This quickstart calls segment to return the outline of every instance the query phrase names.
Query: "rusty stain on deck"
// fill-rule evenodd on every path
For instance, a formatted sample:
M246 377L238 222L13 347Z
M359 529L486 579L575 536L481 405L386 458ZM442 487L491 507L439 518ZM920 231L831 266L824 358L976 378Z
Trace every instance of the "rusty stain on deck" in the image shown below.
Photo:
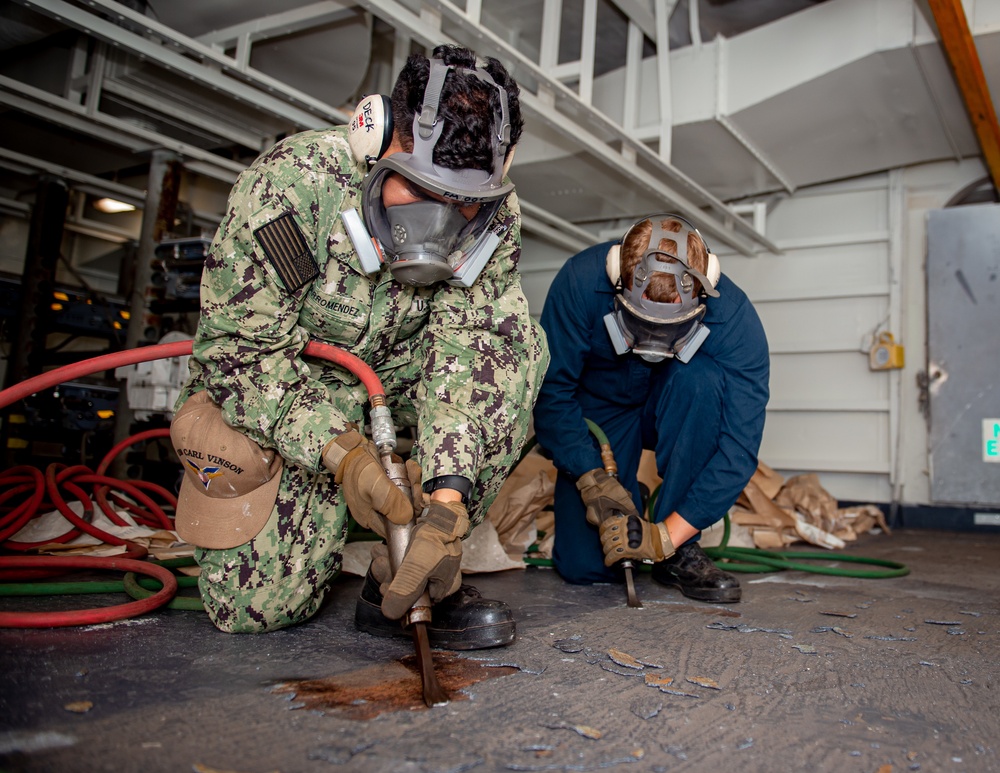
M391 663L380 664L322 679L291 680L279 683L273 687L273 692L290 696L295 708L324 712L336 712L339 717L357 720L368 720L389 712L427 709L423 700L422 683L414 654ZM520 669L509 664L497 665L487 661L479 661L439 652L434 652L434 665L438 680L452 701L467 700L469 696L461 690L484 680L516 673Z

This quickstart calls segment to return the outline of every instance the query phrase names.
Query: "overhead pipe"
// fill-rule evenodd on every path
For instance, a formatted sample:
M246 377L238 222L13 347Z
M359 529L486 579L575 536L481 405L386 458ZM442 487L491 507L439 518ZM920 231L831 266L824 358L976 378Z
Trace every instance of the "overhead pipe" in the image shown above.
M973 37L971 33L961 0L927 0L936 22L943 47L951 64L995 189L1000 191L1000 126Z

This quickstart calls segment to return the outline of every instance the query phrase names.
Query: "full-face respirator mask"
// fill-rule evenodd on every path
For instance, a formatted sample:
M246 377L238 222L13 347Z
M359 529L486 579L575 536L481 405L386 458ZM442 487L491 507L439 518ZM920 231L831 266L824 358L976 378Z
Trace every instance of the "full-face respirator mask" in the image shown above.
M633 225L619 244L614 245L608 258L608 274L616 288L615 311L606 315L604 321L617 355L633 352L646 361L655 363L671 357L687 363L708 336L710 330L701 322L707 310L704 304L704 296L718 297L717 285L720 275L718 259L709 250L699 232L682 218L670 214L652 216ZM624 287L620 275L620 249L628 240L632 229L648 220L652 226L649 244L634 270L631 288ZM657 272L674 276L678 297L678 302L664 303L651 300L645 294L652 278ZM692 267L688 247L689 236L692 232L707 254L706 275ZM660 249L659 244L664 238L677 243L676 254ZM677 232L666 230L660 225L665 221L676 221L682 226Z
M397 152L377 160L367 176L362 193L362 218L353 210L344 213L343 220L366 272L375 273L387 259L394 279L411 286L423 286L442 281L467 288L473 284L506 233L506 226L490 226L514 184L503 183L504 161L510 142L507 92L484 70L447 65L440 59L430 59L430 70L421 108L414 116L412 153ZM493 150L492 171L444 168L433 163L433 152L445 126L437 112L445 79L451 70L475 77L498 91L500 107L495 116L491 142ZM382 189L392 174L399 174L420 198L412 203L385 207ZM356 113L348 134L352 144L363 139L364 120ZM391 113L387 98L380 103L369 102L369 108ZM471 219L465 217L471 205L479 205Z

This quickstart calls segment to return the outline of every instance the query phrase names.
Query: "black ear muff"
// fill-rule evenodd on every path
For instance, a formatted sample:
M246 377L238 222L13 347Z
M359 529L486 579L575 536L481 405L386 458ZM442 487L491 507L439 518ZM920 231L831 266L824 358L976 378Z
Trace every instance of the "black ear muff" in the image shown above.
M357 161L373 164L383 155L392 141L393 129L392 109L390 100L386 95L377 94L367 96L359 103L350 120L348 132L348 142Z

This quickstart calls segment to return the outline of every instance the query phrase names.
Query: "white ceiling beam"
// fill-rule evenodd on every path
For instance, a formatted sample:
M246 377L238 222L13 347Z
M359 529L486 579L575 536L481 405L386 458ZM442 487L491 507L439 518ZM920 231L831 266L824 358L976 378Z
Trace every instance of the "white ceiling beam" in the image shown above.
M66 167L0 147L0 167L7 168L21 174L30 175L45 173L70 181L75 189L97 196L109 196L142 209L145 203L145 191L101 178Z
M74 169L5 149L0 147L0 167L24 175L50 174L68 181L74 190L96 197L108 196L132 205L141 210L145 208L146 200L146 191L85 173ZM191 214L197 223L211 227L216 227L223 217L222 213L208 213L196 211ZM21 201L23 213L30 212L30 205Z
M0 196L0 213L13 216L27 219L31 213L31 206L26 202Z
M583 229L568 222L564 219L526 201L520 200L522 219L527 226L528 219L536 224L536 228L530 230L537 230L537 224L544 224L550 232L553 228L559 232L566 246L571 246L574 252L578 251L598 243L601 239L595 235Z
M138 137L128 129L135 128L120 122L116 125L101 125L99 118L88 114L77 104L42 90L36 89L4 76L0 76L0 104L64 127L94 137L100 138L112 144L125 149L132 153L148 152L153 146L148 140Z
M12 79L0 76L0 103L50 122L116 145L136 154L146 153L158 148L169 149L190 160L202 162L201 171L216 179L231 183L246 165L222 157L167 136L100 113L90 114L81 106L45 91L33 88Z
M126 230L88 219L69 216L64 222L64 228L68 231L116 244L122 244L137 241L137 237Z
M565 83L579 80L581 76L582 66L581 60L575 60L577 61L565 62L547 69L548 72L553 79Z
M612 4L615 6L656 45L660 38L653 11L649 9L649 3L641 0L611 0ZM673 11L678 0L652 0L657 10L664 8L668 17Z
M768 155L745 135L730 117L728 103L729 83L726 77L728 71L728 57L729 45L727 39L720 36L716 41L716 102L714 119L756 159L782 186L789 193L794 193L796 187L794 183Z
M589 153L607 165L618 170L638 189L669 202L678 213L699 225L700 230L744 254L751 255L755 252L753 243L734 231L729 222L721 222L713 217L709 217L695 203L664 185L659 177L635 163L630 163L606 143L584 131L574 130L571 136ZM547 125L550 129L557 130L565 124L565 119L557 115L533 94L522 91L521 98L522 107L534 120ZM733 213L731 218L743 220ZM779 252L776 246L772 251Z
M110 13L122 20L141 27L147 36L130 32L122 26L106 20L95 13L59 0L13 0L18 4L33 9L104 41L208 87L220 91L256 108L294 123L302 128L319 128L335 123L346 123L350 118L342 111L252 68L239 68L235 60L206 45L186 36L113 0L87 0L92 8ZM153 36L169 44L165 45L154 40Z
M522 211L521 221L524 232L543 239L574 254L581 251L590 245L567 235L563 230L551 226L533 217L525 211Z
M743 219L734 214L725 204L674 167L665 163L646 145L633 139L624 129L590 106L583 103L576 94L548 76L542 68L487 29L471 23L466 15L448 0L423 0L441 9L445 16L459 27L464 39L460 42L482 52L483 46L506 62L512 74L522 87L522 103L539 119L548 124L560 134L583 145L600 160L613 169L631 178L656 196L674 203L689 218L700 223L702 229L739 252L750 255L756 252L753 246L758 245L772 252L781 251ZM407 29L427 45L450 42L421 23L419 18L395 0L357 0L362 5L393 26ZM589 131L577 118L582 118L592 127L634 151L637 162L631 162L626 155L613 151L607 139L603 139ZM522 73L528 74L540 84L538 97L526 90ZM552 105L548 104L543 92L552 94ZM708 213L702 210L702 205L710 208ZM553 106L559 114L553 116Z
M267 15L198 36L198 41L218 49L225 49L234 46L240 38L245 38L252 42L280 37L355 17L358 13L353 3L346 3L335 0L322 0L317 2L291 10Z
M216 137L222 140L260 151L264 150L262 136L253 132L243 131L236 127L217 120L195 107L180 106L173 101L170 105L170 113L161 120L175 119L185 126L190 133ZM106 79L103 86L104 93L113 95L139 106L158 112L164 110L165 100L146 89L141 89L114 79Z

